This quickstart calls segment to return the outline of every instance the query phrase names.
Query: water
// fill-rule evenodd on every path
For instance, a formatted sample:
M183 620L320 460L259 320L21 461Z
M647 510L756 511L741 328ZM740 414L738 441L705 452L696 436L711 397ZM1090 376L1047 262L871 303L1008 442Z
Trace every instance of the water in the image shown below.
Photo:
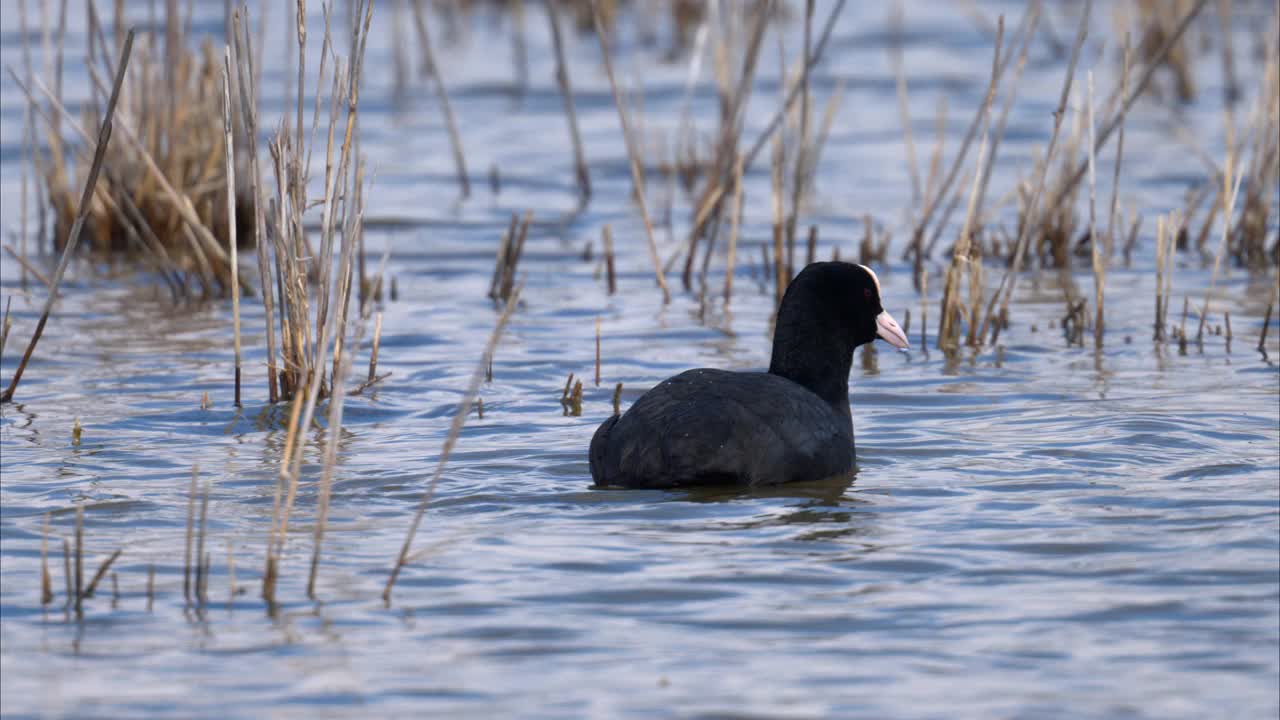
M1181 206L1183 190L1204 168L1168 131L1184 124L1216 159L1223 155L1218 52L1197 59L1200 102L1174 109L1147 99L1130 116L1123 196L1148 217L1131 268L1116 259L1109 277L1105 350L1069 348L1059 328L1062 292L1053 273L1024 277L1000 348L949 358L919 349L920 300L896 246L881 274L887 307L900 317L911 307L913 353L859 352L851 379L860 471L850 480L752 491L627 492L590 490L585 449L621 381L624 407L658 381L691 365L754 369L768 365L770 300L752 274L771 216L765 166L748 176L744 250L731 311L678 291L664 308L652 279L613 105L591 38L570 35L570 55L596 195L586 213L558 222L575 204L572 163L539 9L530 9L531 86L522 99L511 96L507 37L480 16L465 42L440 47L475 181L473 199L459 204L445 137L427 84L414 81L404 102L393 103L389 13L379 6L366 69L362 148L377 173L370 199L372 257L388 249L400 299L386 304L379 371L394 373L371 392L348 401L316 604L304 598L323 431L313 431L274 617L257 596L286 410L266 407L261 307L245 302L246 408L232 407L229 305L173 310L158 293L108 269L77 265L14 404L3 407L0 511L2 711L8 716L457 716L1275 717L1280 680L1280 380L1275 319L1266 354L1254 350L1274 278L1225 268L1210 324L1231 310L1235 342L1214 335L1186 350L1150 342L1154 215ZM864 211L905 237L900 211L911 203L886 49L886 6L850 3L816 82L820 101L842 80L846 99L823 153L812 220L822 227L820 255L853 253ZM906 51L917 140L927 153L938 95L949 98L948 158L985 86L991 43L945 2L908 7ZM513 210L537 213L522 267L525 292L482 391L486 416L469 420L388 609L378 595L497 312L485 296L498 236ZM1045 138L1066 60L1035 43L1001 153L991 193L1011 188ZM210 607L200 615L183 609L181 580L187 485L193 463L214 483L209 507ZM79 622L64 612L59 537L70 537L75 503L84 504L88 573L119 546L117 599L106 579ZM646 129L674 126L685 70L626 40L620 75L643 86ZM21 96L6 77L0 116L4 226L14 228L21 145ZM44 295L19 295L15 262L0 271L17 322L0 376L8 378ZM596 262L579 257L606 222L618 237L619 293L608 297ZM778 68L771 34L747 134L751 138L776 106ZM1173 294L1202 298L1211 270L1191 252L1179 255ZM53 512L53 607L38 602L43 513ZM1240 67L1253 68L1251 32L1268 10L1238 7ZM583 416L564 416L559 399L568 372L586 380ZM283 49L268 50L264 88L283 88ZM6 2L3 61L17 66L19 47ZM596 317L602 325L602 384L592 383ZM1086 63L1109 89L1115 67L1089 52ZM502 193L491 196L481 178L492 164L501 167ZM68 66L68 96L87 95L84 73ZM1075 25L1075 6L1052 15L1061 37ZM200 6L195 27L217 28L219 8ZM263 114L271 118L289 103L268 89ZM1017 3L981 3L988 16L1019 13ZM930 333L936 329L938 276L930 280ZM687 200L673 214L675 238L688 226ZM710 128L715 104L701 99L694 114ZM155 608L147 611L146 575L156 568ZM1094 37L1111 37L1110 18L1098 18ZM76 11L67 46L81 47ZM1084 264L1074 279L1092 293ZM660 229L664 257L676 246Z

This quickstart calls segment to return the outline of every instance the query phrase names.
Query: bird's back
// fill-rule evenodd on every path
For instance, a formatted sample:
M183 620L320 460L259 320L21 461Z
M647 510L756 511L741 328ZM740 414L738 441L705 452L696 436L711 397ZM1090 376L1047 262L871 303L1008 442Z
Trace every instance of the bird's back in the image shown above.
M828 477L850 470L853 460L852 427L848 412L841 413L800 384L769 373L745 373L695 368L673 377L651 389L620 417L610 418L596 431L589 453L592 476L597 485L657 488L716 483L764 485Z

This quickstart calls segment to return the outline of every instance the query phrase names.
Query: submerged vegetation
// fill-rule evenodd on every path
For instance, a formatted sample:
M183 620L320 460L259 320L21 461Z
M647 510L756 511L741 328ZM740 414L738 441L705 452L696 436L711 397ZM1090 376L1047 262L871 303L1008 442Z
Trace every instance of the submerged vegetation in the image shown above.
M15 78L28 100L27 132L37 206L32 234L24 210L17 259L48 291L46 309L2 400L9 403L50 314L67 263L81 257L126 259L143 278L158 277L176 305L231 299L235 402L280 403L287 435L280 449L261 580L261 598L273 611L303 477L303 445L324 416L323 461L318 470L307 593L315 599L345 399L387 378L376 373L385 264L366 258L364 236L371 174L360 151L361 80L375 2L324 3L318 68L308 68L307 3L293 6L297 101L277 118L260 115L262 34L254 35L248 7L228 12L223 48L209 38L192 38L176 3L167 3L162 31L134 36L119 3L109 32L90 1L86 53L92 100L74 110L29 67ZM1044 25L1050 6L1032 1L1008 31L1004 18L978 20L991 36L991 68L982 99L957 149L944 148L946 107L940 106L937 138L919 163L903 59L901 8L891 17L891 57L912 191L903 223L884 215L861 214L857 262L909 266L919 296L919 344L951 354L996 347L1016 314L1016 286L1030 275L1053 274L1063 295L1062 328L1070 345L1113 343L1107 324L1107 270L1146 239L1155 245L1154 343L1198 344L1231 317L1214 324L1217 275L1225 264L1268 279L1271 297L1257 347L1263 351L1280 273L1277 188L1280 183L1280 56L1273 31L1249 73L1237 73L1229 28L1232 2L1158 3L1143 0L1115 20L1115 36L1087 42L1099 20L1084 2L1072 43L1060 43ZM837 82L821 102L814 81L846 2L837 0L819 17L813 1L658 2L673 31L672 56L689 63L684 113L661 129L650 128L616 68L620 22L654 23L640 2L500 2L519 49L528 13L547 12L581 213L597 194L576 117L573 69L565 59L561 23L566 15L599 46L600 70L609 82L643 237L618 238L604 225L599 259L609 294L616 290L615 245L643 243L661 303L683 290L702 304L729 308L744 266L777 301L803 265L841 249L811 217L823 150L842 110L843 86ZM1216 158L1185 137L1206 168L1172 213L1134 207L1121 200L1127 169L1142 158L1125 157L1125 119L1139 98L1159 93L1188 103L1196 97L1194 41L1221 43L1231 91L1224 101L1225 157ZM506 323L520 310L520 267L534 214L528 210L495 234L497 255L488 293L498 313L487 347L456 409L449 433L384 588L388 604L397 575L413 558L413 537L486 377ZM1057 106L1042 128L1046 144L1025 175L1004 188L992 177L1032 48L1043 41L1068 58ZM482 3L435 4L403 0L385 9L416 31L417 43L399 42L396 67L420 67L438 99L462 197L472 194L466 153L448 97L447 68L430 44L434 23L456 23ZM203 608L214 554L205 544L210 485L199 487L192 471L183 580L185 603ZM761 103L757 78L769 55L768 30L799 23L799 57L780 55L782 86L766 123L748 122L748 106ZM241 391L241 302L261 302L267 362L264 387ZM78 613L122 551L117 549L84 585L81 508L77 506L74 551L64 539L65 603ZM1170 317L1177 253L1213 267L1209 288L1184 288L1180 322ZM712 69L715 126L699 129L687 107L704 62ZM1085 53L1098 53L1120 68L1116 86L1105 90L1077 70ZM743 237L746 209L767 206L773 219L768 237ZM583 414L583 381L570 374L559 400L566 416ZM367 379L349 389L357 351L375 314ZM61 256L49 280L26 250L28 236ZM769 197L748 197L743 178L768 172ZM51 570L42 552L42 603L55 601ZM600 325L597 319L595 387L601 387ZM1077 270L1092 276L1092 293L1076 286ZM1098 197L1098 178L1111 176L1110 197ZM147 607L153 603L155 566L147 576ZM528 70L517 62L515 85L526 83ZM611 393L616 414L623 389L619 382ZM657 233L665 227L674 241L662 247ZM231 597L239 592L230 558Z

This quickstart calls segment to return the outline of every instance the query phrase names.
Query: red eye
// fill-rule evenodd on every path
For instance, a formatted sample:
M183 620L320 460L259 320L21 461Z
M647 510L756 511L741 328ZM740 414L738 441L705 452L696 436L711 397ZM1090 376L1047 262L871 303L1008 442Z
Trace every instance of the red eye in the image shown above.
M864 297L869 300L872 299L872 291L868 288L864 288Z

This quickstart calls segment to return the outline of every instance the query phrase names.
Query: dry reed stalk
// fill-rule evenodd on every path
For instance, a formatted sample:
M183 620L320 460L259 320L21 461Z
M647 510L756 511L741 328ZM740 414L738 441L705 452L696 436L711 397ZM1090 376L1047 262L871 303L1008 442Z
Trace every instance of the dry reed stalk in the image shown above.
M505 275L505 271L513 252L516 233L518 227L519 217L517 213L513 213L507 230L500 238L494 269L491 280L488 297L492 299L498 299L500 287Z
M726 262L724 296L724 301L727 309L731 300L737 248L743 209L743 157L739 155L735 160L733 182L733 204L730 227L729 245Z
M1228 119L1227 130L1227 143L1225 164L1222 176L1223 182L1221 195L1222 201L1222 239L1214 258L1210 281L1200 313L1197 335L1197 341L1202 340L1206 320L1210 307L1210 303L1223 257L1227 251L1231 234L1232 220L1239 191L1245 172L1244 166L1237 169L1237 159L1234 146L1234 132Z
M801 62L799 83L801 90L799 104L799 125L792 191L791 213L787 221L787 240L792 251L789 255L788 265L794 271L794 255L795 235L805 183L806 171L808 165L806 147L808 142L810 107L810 65L806 62ZM814 0L805 0L802 51L802 58L807 60L811 52L812 36L812 23L814 11Z
M82 611L83 589L83 530L84 510L83 505L77 504L76 509L74 533L74 540L75 544L74 551L75 584L74 603L76 614L80 615Z
M423 54L423 71L431 77L439 100L450 140L461 192L463 198L469 197L470 186L461 139L458 131L438 64L435 58L426 22L426 10L421 0L413 0L415 26Z
M106 574L109 569L122 553L123 549L118 548L100 565L87 586L84 591L84 598L93 598L98 584Z
M319 486L319 496L317 500L317 516L314 524L313 549L307 586L307 594L310 599L316 599L315 589L321 550L326 530L331 498L334 467L337 461L337 449L341 434L341 427L345 395L342 391L346 366L349 362L349 354L341 354L340 371L335 374L332 394L329 403L324 461Z
M615 386L614 392L612 398L613 416L620 416L620 399L623 383L619 382Z
M531 210L526 212L521 219L503 266L497 299L505 302L510 296L515 286L518 264L522 256L533 214Z
M236 53L237 83L241 113L241 121L248 144L248 155L250 159L250 184L253 200L253 243L257 251L257 261L266 329L266 381L268 385L268 397L272 405L279 401L280 395L278 371L276 367L275 336L275 289L271 280L271 265L266 249L266 217L262 192L262 174L257 147L257 104L251 100L257 96L252 84L253 72L253 55L247 33L241 32L242 22L237 22L238 10L232 21L232 44Z
M196 559L198 564L194 584L194 592L198 606L203 607L207 602L208 563L205 559L206 555L204 550L207 531L207 518L211 481L205 480L201 500L197 538L197 544Z
M53 601L54 597L51 576L48 565L48 540L50 529L51 517L51 513L45 512L44 525L41 542L41 605L47 605Z
M616 290L615 259L612 235L610 226L607 224L602 227L602 234L605 256L606 271L608 292L609 296L615 294Z
M185 539L184 562L184 575L183 586L185 602L190 606L192 595L192 546L195 511L195 502L198 474L198 466L193 465L188 495Z
M226 179L228 244L232 269L238 269L236 226L236 194L233 125L231 105L231 52L229 44L224 49L223 95L223 120L225 132L224 146L225 152L225 173ZM241 408L241 348L239 271L230 272L233 313L234 374L234 405ZM264 287L264 293L270 290Z
M979 336L984 337L993 316L996 303L1000 301L1000 316L1007 316L1008 306L1017 281L1031 236L1032 227L1038 224L1040 202L1045 190L1048 171L1052 165L1063 118L1065 114L1076 67L1088 29L1088 24L1091 13L1092 0L1086 0L1070 57L1059 102L1053 114L1053 128L1043 161L1029 201L1026 206L1015 243L1013 260L1004 274L1000 284L990 299ZM995 332L999 333L998 324Z
M64 580L66 601L64 603L64 609L69 609L74 602L75 594L73 587L73 579L71 555L71 550L69 541L64 537L62 541Z
M1087 76L1087 87L1086 104L1088 139L1088 169L1089 215L1088 233L1091 249L1091 261L1094 279L1096 318L1094 326L1095 347L1101 350L1103 339L1103 305L1105 274L1100 246L1102 242L1098 235L1096 217L1096 152L1094 144L1094 116L1095 92L1093 71L1088 71Z
M509 4L512 23L512 51L516 93L522 96L528 87L528 55L525 34L525 17L523 0L510 0Z
M304 246L300 206L285 202L285 178L291 174L284 170L285 157L297 164L301 151L289 152L288 138L278 135L273 147L280 214L277 250L288 279L287 290L280 294L289 309L281 313L282 325L286 324L286 359L292 354L296 359L298 382L292 395L293 403L273 506L273 516L263 580L263 598L274 607L279 558L283 552L301 473L303 432L312 425L317 401L328 394L330 433L326 449L308 590L312 598L327 517L337 437L340 432L344 381L350 366L350 353L345 351L349 305L355 280L357 247L362 247L364 204L363 162L351 163L355 123L358 112L360 78L372 14L372 2L361 2L353 7L356 19L351 28L352 60L344 68L338 62L333 73L325 175L315 341L311 341L306 268L291 260ZM341 148L335 167L334 143L341 105L346 111ZM338 276L333 278L335 239L341 226L341 245L337 260ZM324 379L329 353L334 357L326 394ZM330 47L327 11L325 48ZM371 357L371 371L376 372L376 359ZM341 211L336 205L341 191Z
M1017 97L1017 92L1026 64L1031 41L1036 35L1041 15L1041 3L1037 0L1030 5L1020 27L1021 44L1016 54L1007 55L1003 61L1006 66L1010 61L1014 61L1014 72L990 145L990 150L985 164L977 202L979 225L983 225L989 213L986 209L986 194L1011 109ZM947 218L945 214L938 228L946 224ZM1011 44L1010 50L1012 54L1014 45Z
M99 130L95 151L74 221L69 232L52 279L49 285L49 294L33 334L8 386L0 395L0 403L11 402L22 375L42 335L57 295L57 289L61 282L71 257L79 241L81 232L91 208L91 203L108 144L113 131L115 110L124 76L131 54L135 31L132 27L128 32L109 100Z
M965 219L959 238L954 249L945 284L941 307L940 323L938 334L938 349L955 349L959 342L958 328L955 324L956 316L964 316L960 306L959 291L960 276L966 267L973 274L975 264L971 254L977 198L981 183L982 169L988 147L988 129L984 127L969 197ZM988 95L987 109L992 95ZM973 301L971 284L971 302Z
M375 317L375 328L370 358L367 382L371 384L377 381L378 377L376 373L383 317L383 314L380 310Z
M775 311L780 305L790 278L790 272L787 266L784 251L784 222L781 196L782 176L782 144L780 136L775 136L772 170L772 203L774 219L772 226L773 255L775 302Z
M590 178L580 136L572 87L567 64L565 60L562 36L558 16L558 0L547 0L546 13L551 32L552 42L556 62L555 77L561 96L568 125L573 150L577 184L579 191L581 207L585 207L590 200L592 192Z
M413 541L452 450L468 417L472 403L477 396L488 358L492 357L504 330L517 306L521 288L517 287L511 295L496 323L452 421L435 468L424 492L410 525L403 545L392 568L382 595L384 602L389 604L392 590L402 568L407 561Z
M595 386L599 387L601 379L601 319L597 316L595 326Z
M236 601L236 553L232 545L232 538L227 538L227 610L232 609L232 603Z
M0 320L0 357L2 357L9 333L12 327L12 320L10 315L12 296L9 296L6 300L5 309L2 320Z
M7 244L2 247L7 254L21 266L23 277L29 273L42 285L47 289L50 287L50 282L47 276L46 276L26 258L22 252L14 249Z
M155 568L154 563L149 563L148 568L146 591L146 608L148 612L152 611L154 603L155 575Z
M1273 311L1274 301L1269 301L1266 309L1258 343L1257 350L1265 353L1265 346L1269 327Z
M601 48L604 67L610 83L628 154L635 195L645 229L650 257L654 267L656 280L662 292L664 305L670 303L670 295L658 253L656 241L645 198L644 179L639 148L632 133L625 104L617 84L613 70L609 45L606 36L606 25L599 0L590 0L596 35Z
M1109 263L1114 248L1116 225L1119 214L1118 202L1121 170L1123 158L1125 132L1124 115L1122 115L1118 132L1118 136L1112 183L1112 191L1108 214L1107 229L1105 237L1107 245L1106 256ZM1131 60L1131 49L1129 36L1126 34L1124 39L1121 83L1121 95L1127 94L1128 77ZM1101 305L1098 310L1097 325L1102 325ZM1128 248L1126 244L1126 264L1128 255ZM1102 279L1105 285L1105 271Z

